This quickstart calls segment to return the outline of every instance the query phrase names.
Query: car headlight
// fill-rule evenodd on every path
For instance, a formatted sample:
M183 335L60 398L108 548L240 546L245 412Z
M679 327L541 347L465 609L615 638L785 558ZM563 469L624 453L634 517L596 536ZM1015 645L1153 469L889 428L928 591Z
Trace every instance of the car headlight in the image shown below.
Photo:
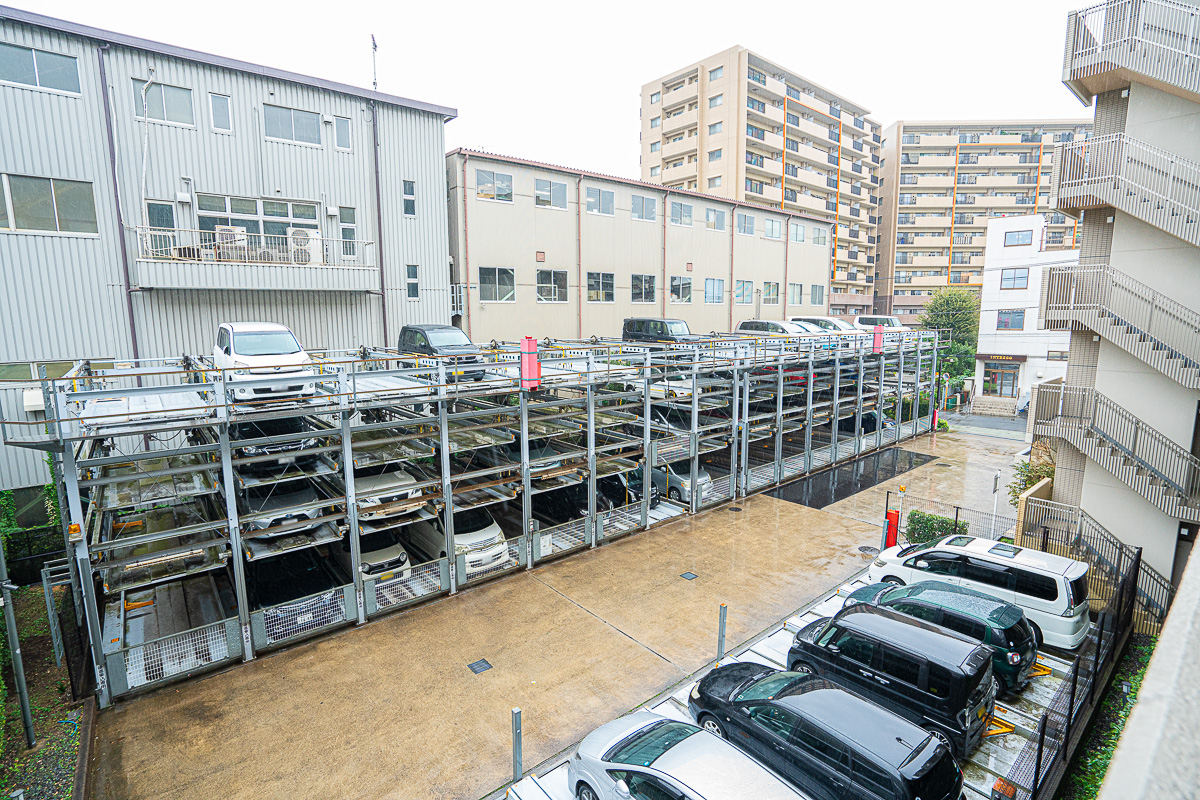
M404 563L408 561L408 555L406 551L402 551L397 559L400 563Z
M887 562L882 559L876 559L873 564L874 566L882 568L887 566Z
M695 700L698 700L700 696L699 688L699 684L698 682L693 688L690 694L691 698Z
M364 574L369 573L370 569L370 564L366 562L362 562L360 565L360 571Z
M850 597L845 599L844 606L846 608L851 607L858 604L859 601L854 598Z

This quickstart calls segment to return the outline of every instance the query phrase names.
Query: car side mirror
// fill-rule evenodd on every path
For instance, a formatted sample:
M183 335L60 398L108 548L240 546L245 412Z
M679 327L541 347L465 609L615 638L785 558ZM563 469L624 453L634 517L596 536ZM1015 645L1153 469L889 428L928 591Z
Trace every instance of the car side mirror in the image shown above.
M918 560L914 565L919 569L927 569L929 566L929 562L924 560Z
M631 798L631 793L627 783L623 780L618 780L615 785L613 791L616 798Z
M834 655L840 654L840 647L839 647L830 643L827 647L828 652Z

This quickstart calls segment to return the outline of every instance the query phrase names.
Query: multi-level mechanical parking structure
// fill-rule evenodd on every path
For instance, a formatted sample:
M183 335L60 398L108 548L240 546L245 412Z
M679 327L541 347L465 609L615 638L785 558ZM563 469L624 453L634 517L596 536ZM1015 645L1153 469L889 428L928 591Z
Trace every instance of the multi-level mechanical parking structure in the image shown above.
M932 404L913 401L932 388L937 366L937 332L759 339L717 335L692 343L632 344L617 340L545 341L539 344L540 383L522 389L520 345L494 342L480 361L430 358L373 348L316 355L316 393L287 385L287 376L225 373L201 358L77 363L62 379L43 378L44 418L6 407L2 423L5 444L49 452L61 499L72 585L101 703L301 639L520 569L827 467L930 430ZM672 479L653 509L649 491L628 502L649 471Z

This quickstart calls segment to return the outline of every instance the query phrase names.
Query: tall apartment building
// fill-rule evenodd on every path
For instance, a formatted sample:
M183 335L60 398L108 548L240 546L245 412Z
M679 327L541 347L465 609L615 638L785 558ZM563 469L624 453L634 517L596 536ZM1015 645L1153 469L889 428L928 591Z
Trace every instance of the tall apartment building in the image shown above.
M879 257L874 281L876 312L899 315L903 321L914 322L935 289L949 285L980 290L987 228L990 218L1044 212L1047 218L1047 246L1073 246L1078 222L1048 208L1054 144L1086 139L1092 128L1088 119L1065 120L898 121L886 129L883 146Z
M825 314L830 257L831 222L716 197L517 158L461 149L446 155L452 269L455 292L454 321L476 340L516 340L523 336L564 338L620 337L623 318L633 316L683 318L694 332L729 331L744 319Z
M830 220L836 224L837 236L830 273L829 312L850 315L871 312L879 205L880 125L867 117L869 110L738 45L643 85L641 92L641 178L673 188L690 189Z
M444 127L453 109L111 32L0 6L0 257L7 290L0 295L0 399L7 413L23 407L25 389L38 389L36 361L45 364L52 377L63 374L75 358L159 358L211 353L217 324L229 321L271 321L289 325L311 350L391 344L404 322L449 322L450 300L444 178ZM6 446L0 459L0 488L24 487L47 480L43 461L34 453ZM40 402L31 400L30 416L38 419Z
M1177 583L1194 543L1200 518L1200 245L1200 49L1197 41L1200 8L1168 0L1111 0L1069 15L1062 80L1086 104L1095 103L1095 130L1090 140L1056 143L1051 204L1058 211L1081 219L1081 262L1046 268L1041 311L1046 327L1071 331L1071 342L1065 383L1038 386L1032 422L1034 435L1057 443L1053 499L1078 506L1118 536L1143 549L1143 561Z

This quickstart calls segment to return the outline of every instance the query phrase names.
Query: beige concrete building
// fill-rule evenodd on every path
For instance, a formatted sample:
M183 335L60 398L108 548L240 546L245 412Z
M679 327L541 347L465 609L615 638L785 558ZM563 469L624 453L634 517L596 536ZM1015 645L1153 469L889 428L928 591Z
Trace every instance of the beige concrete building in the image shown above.
M1057 446L1053 499L1077 506L1123 540L1143 548L1143 561L1176 584L1193 546L1200 517L1200 251L1200 83L1195 27L1200 8L1162 0L1112 0L1069 15L1063 81L1086 104L1095 104L1095 129L1091 140L1056 143L1051 207L1074 218L1082 213L1080 262L1045 269L1041 316L1047 327L1072 332L1065 384L1044 384L1037 389L1031 419L1035 437L1052 439Z
M903 321L913 322L934 290L949 285L980 291L987 226L990 218L1045 212L1047 222L1045 248L1072 248L1077 231L1077 221L1048 208L1054 143L1086 140L1092 126L1088 119L1061 120L899 121L888 127L884 135L881 176L880 249L874 284L876 312L899 315Z
M641 178L675 188L699 191L835 221L838 235L831 265L830 313L852 315L871 312L879 205L877 172L880 160L881 127L867 116L868 110L738 45L645 84L641 91Z
M461 149L446 155L454 321L476 340L514 340L523 336L567 338L620 337L622 319L632 316L684 318L695 332L728 331L745 318L781 319L788 315L827 313L833 223L782 210L526 160Z

